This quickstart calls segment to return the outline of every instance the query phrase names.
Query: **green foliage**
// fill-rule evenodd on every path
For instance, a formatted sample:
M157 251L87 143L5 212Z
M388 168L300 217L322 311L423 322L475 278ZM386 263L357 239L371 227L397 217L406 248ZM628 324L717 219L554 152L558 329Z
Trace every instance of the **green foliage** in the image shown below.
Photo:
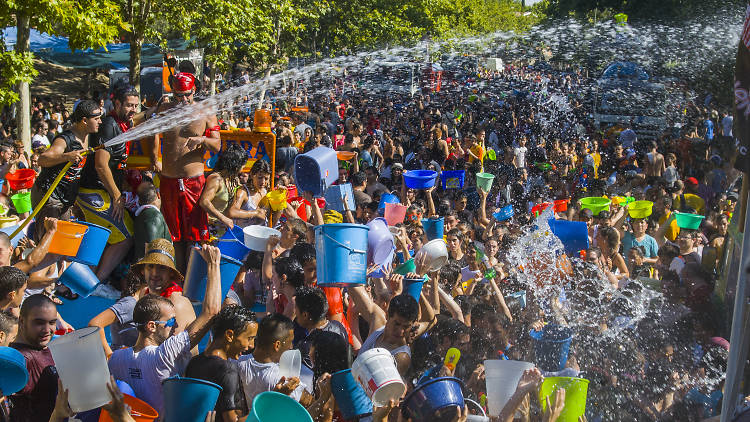
M33 54L28 52L24 53L18 53L14 51L0 51L0 87L0 106L11 105L19 100L19 95L14 90L15 85L21 82L25 82L30 83L38 73L34 68L33 63Z
M613 0L550 0L549 6L547 10L550 15L561 16L571 15L591 21L598 21L611 19L615 13L627 13L631 19L641 20L676 21L692 17L696 17L711 13L721 7L741 7L745 4L745 0Z

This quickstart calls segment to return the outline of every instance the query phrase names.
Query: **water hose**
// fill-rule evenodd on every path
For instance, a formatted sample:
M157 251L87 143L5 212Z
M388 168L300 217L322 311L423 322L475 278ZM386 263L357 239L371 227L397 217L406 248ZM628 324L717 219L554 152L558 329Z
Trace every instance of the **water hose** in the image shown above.
M45 194L32 212L9 237L12 239L25 228L43 207L72 164L72 162L68 162L61 170L60 172L54 180L51 186ZM95 148L86 150L81 153L81 155L86 155L104 147L102 145Z

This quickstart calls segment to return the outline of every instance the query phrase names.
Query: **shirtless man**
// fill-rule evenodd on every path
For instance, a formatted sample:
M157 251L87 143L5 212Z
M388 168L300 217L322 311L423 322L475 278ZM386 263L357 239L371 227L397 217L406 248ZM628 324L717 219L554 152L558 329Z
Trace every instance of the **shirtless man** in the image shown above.
M218 122L215 116L201 118L185 126L175 128L163 133L162 164L156 160L160 147L159 140L155 140L151 156L155 171L160 173L160 190L162 201L162 211L175 244L177 268L184 273L186 266L186 253L189 242L209 240L209 235L206 214L198 204L205 181L204 172L204 155L207 150L215 153L219 152L221 145ZM164 107L164 110L178 105L194 104L195 76L189 73L182 72L175 75L171 83L176 101Z
M654 179L660 178L666 170L664 156L657 151L658 144L652 141L650 145L650 149L647 155L647 163L645 166L645 174L649 183L652 183Z

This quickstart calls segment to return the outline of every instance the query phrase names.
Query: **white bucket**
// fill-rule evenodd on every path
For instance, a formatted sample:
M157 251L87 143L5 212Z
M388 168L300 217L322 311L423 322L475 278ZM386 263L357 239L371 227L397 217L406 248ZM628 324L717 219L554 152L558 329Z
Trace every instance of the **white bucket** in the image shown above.
M264 252L269 238L274 235L281 237L281 232L275 229L269 227L257 225L246 226L243 230L244 236L244 242L247 247L255 251Z
M417 253L415 257L415 262L418 262L423 255L426 254L427 258L428 271L436 271L438 270L447 263L449 257L446 244L443 239L433 239L422 246L422 247Z
M530 369L534 368L534 364L528 362L508 360L485 360L484 362L486 381L486 388L488 412L490 416L498 416L515 391L518 383L524 371Z
M381 407L386 405L392 399L398 401L406 391L406 387L397 369L395 360L389 351L383 348L375 348L367 351L358 356L352 365L352 374L354 378L362 387L368 396L376 406Z
M291 378L299 378L301 369L301 355L300 350L296 349L288 350L282 353L279 363L279 375L288 379Z
M86 327L61 336L51 341L48 345L64 388L69 390L68 400L72 411L76 413L94 409L110 402L111 398L107 386L110 376L106 357L100 341L99 327Z

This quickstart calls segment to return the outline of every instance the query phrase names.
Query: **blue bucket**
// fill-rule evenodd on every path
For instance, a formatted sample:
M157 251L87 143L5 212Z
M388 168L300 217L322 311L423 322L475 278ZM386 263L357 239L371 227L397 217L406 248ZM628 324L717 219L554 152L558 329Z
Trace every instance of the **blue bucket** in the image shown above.
M571 254L575 254L582 250L587 250L589 247L588 228L586 222L549 219L548 223L551 230L561 241L563 243L566 253Z
M183 295L192 301L197 302L202 302L205 294L207 278L207 263L200 254L197 248L192 248L190 253L187 272L186 272ZM221 285L221 298L223 301L231 287L242 264L240 261L222 254L220 263Z
M342 202L342 197L346 197L346 203L349 210L354 211L356 210L353 194L352 185L348 182L347 184L333 185L328 188L325 193L326 207L341 213L345 212L343 200Z
M25 387L28 381L29 374L28 373L24 356L18 350L8 347L0 347L0 381L0 389L5 396L9 396L19 391Z
M272 391L267 391L257 395L253 400L251 410L245 421L246 422L313 422L312 418L306 409L296 401L290 397L284 394Z
M465 170L445 170L441 172L442 185L443 189L459 189L463 188L464 184L465 174Z
M381 196L378 208L378 211L382 212L385 208L385 204L388 203L400 204L400 200L399 199L396 195L387 193L383 193Z
M352 285L364 285L366 281L368 234L370 228L366 225L342 223L319 225L315 227L315 244L317 256L317 269L318 285L323 286L331 286L344 287Z
M250 250L244 243L244 237L243 228L236 226L232 229L227 231L219 240L217 245L222 255L232 258L239 261L243 262Z
M294 164L294 179L299 192L311 192L313 196L322 197L327 187L333 184L338 178L338 162L336 151L328 147L320 146L304 154L300 154L295 157Z
M111 231L104 227L84 221L76 221L79 223L88 226L89 228L84 235L82 241L76 256L70 260L91 266L98 266L102 254L107 244Z
M434 186L437 175L437 172L430 170L410 170L403 173L404 182L407 188L416 189L426 189Z
M403 281L403 292L411 296L419 303L423 286L425 280L424 278L420 279L406 279L406 277Z
M534 347L537 366L544 371L549 372L556 372L564 369L568 358L569 349L572 339L572 329L557 325L549 324L540 331L531 330L530 335L534 341Z
M134 391L130 385L127 382L119 380L115 380L116 384L119 390L124 394L131 395L129 396L136 397L136 395Z
M444 409L458 407L463 410L464 404L464 399L462 389L462 383L458 378L450 377L434 378L416 387L404 400L404 407L407 417L415 421L427 421L435 418L440 411Z
M507 205L503 207L498 211L494 213L493 212L493 217L498 221L504 221L509 219L513 217L514 215L514 210L512 205Z
M78 262L72 262L57 280L82 297L88 297L95 289L100 282L89 266Z
M423 229L428 240L443 239L444 233L444 216L439 218L435 218L423 219L421 221Z
M203 380L176 376L168 378L162 382L162 389L164 400L164 413L162 418L162 422L204 422L208 412L214 410L217 400L222 389L219 385Z
M332 374L331 379L331 389L343 419L348 420L367 415L372 413L373 406L371 401L362 388L354 379L350 369L346 369Z

